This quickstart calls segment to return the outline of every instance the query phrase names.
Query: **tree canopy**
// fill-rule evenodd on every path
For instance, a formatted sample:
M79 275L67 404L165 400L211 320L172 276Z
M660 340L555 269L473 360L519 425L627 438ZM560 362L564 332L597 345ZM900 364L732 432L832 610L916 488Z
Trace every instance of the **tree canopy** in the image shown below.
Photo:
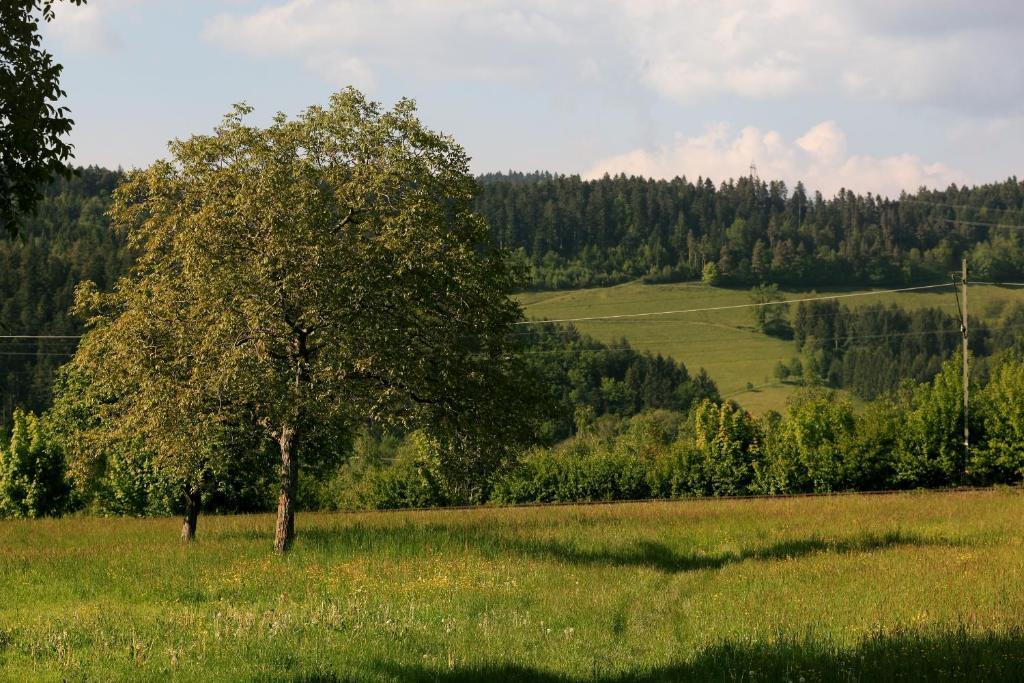
M42 187L56 177L70 173L66 163L72 154L71 146L62 139L70 131L73 121L67 117L68 108L55 104L66 94L60 86L61 65L54 62L52 55L42 48L39 30L39 16L48 22L54 18L53 0L10 0L0 4L0 231L17 232L22 215L33 210L42 197ZM69 0L71 4L82 5L87 0Z
M159 438L154 446L193 474L209 455L188 449L224 425L247 423L275 442L280 455L280 490L275 550L285 551L294 535L295 487L299 456L314 459L363 421L427 427L455 479L492 458L527 433L516 402L526 406L526 391L506 391L517 382L506 339L521 310L506 295L516 280L500 253L488 247L487 225L471 209L477 186L468 171L468 157L452 139L422 127L412 102L404 99L388 112L350 88L332 97L328 107L311 107L291 121L280 113L266 129L244 123L249 107L238 105L213 133L171 143L171 158L129 175L115 193L112 217L127 230L140 259L109 294L84 284L78 295L79 309L92 315L79 359L95 378L94 391L106 391L119 421ZM473 434L483 428L498 449L474 448Z

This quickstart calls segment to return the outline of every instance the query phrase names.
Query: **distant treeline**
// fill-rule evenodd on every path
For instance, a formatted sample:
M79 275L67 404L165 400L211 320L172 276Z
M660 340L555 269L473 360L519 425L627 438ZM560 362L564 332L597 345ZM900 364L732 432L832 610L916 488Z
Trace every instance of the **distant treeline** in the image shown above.
M848 390L861 398L869 400L897 389L903 381L926 382L936 375L943 363L960 348L962 341L958 318L938 308L903 309L895 305L877 305L850 307L831 300L799 303L792 314L791 329L798 354L788 365L780 363L775 372L779 379L809 380ZM988 357L997 351L1021 350L1024 331L1024 305L1018 304L985 310L985 321L971 317L968 327L971 352L977 360L978 372L984 375L988 369Z
M79 335L83 329L82 322L71 315L74 289L83 279L91 279L106 291L134 260L126 244L126 236L111 229L106 212L110 203L110 195L123 175L119 172L89 167L70 180L62 180L47 188L35 215L27 217L20 237L0 236L0 335ZM75 339L0 339L0 431L6 426L15 407L38 411L45 409L50 403L54 370L69 359L77 345Z
M799 182L791 191L784 182L745 177L718 184L706 178L661 180L619 176L584 181L579 176L509 173L482 176L477 208L490 222L495 240L515 253L529 272L533 288L569 288L607 285L642 277L652 282L700 278L709 263L716 282L727 284L771 282L796 286L860 285L942 279L968 254L975 277L1002 281L1024 275L1024 230L993 227L1024 224L1024 185L1015 178L969 188L952 185L944 190L920 190L893 200L841 190L833 199L809 194Z

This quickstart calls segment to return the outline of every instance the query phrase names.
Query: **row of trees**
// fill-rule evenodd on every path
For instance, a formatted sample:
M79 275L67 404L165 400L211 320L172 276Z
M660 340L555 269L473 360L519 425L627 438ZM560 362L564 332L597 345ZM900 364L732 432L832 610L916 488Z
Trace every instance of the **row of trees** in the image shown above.
M946 279L965 254L971 258L972 270L981 279L1004 280L1024 275L1024 233L997 225L1024 225L1024 185L1015 178L987 185L919 191L889 199L842 190L833 198L808 193L800 182L791 192L783 182L747 177L716 184L707 178L659 180L621 176L586 181L576 176L507 173L483 176L476 206L490 224L495 242L513 251L520 262L530 270L534 288L563 288L604 285L642 277L655 281L709 278L714 285L771 282L800 286L901 283L931 278Z
M858 408L826 388L812 387L797 393L783 414L772 412L756 419L732 403L703 397L684 410L648 409L633 416L581 414L572 438L526 449L522 456L479 476L485 483L476 502L561 502L665 497L803 493L1019 483L1024 477L1024 354L999 354L985 379L975 378L971 417L972 448L964 449L961 359L953 356L929 383L904 382L898 389ZM182 508L177 485L155 453L137 442L134 449L105 450L101 468L70 446L83 433L67 430L67 413L57 409L41 419L19 412L9 446L0 446L0 512L10 515L56 514L90 504L107 513L158 514ZM332 464L305 479L306 505L329 509L422 507L468 502L446 473L441 443L426 429L400 434L363 428ZM273 482L259 462L265 451L255 442L234 445L237 460L232 468L208 473L218 486L203 493L207 508L258 501L255 510L267 506Z
M125 431L106 423L106 401L76 361L59 372L54 406L41 415L16 410L9 447L0 449L6 505L0 508L0 515L27 517L58 515L75 509L110 515L161 515L185 513L184 537L193 535L198 511L237 512L266 511L273 505L275 481L265 464L274 460L273 444L239 423L195 436L206 440L192 445L208 455L188 479L190 462L164 458L141 432ZM715 386L702 371L693 378L681 363L635 350L622 342L609 347L568 328L547 324L534 327L513 342L521 374L530 379L530 394L537 418L530 444L551 446L576 433L601 428L650 410L665 409L686 412L702 400L719 398ZM468 489L446 471L441 445L429 429L409 429L367 420L339 439L315 444L317 455L302 466L299 478L305 493L300 504L307 508L337 508L344 500L359 501L360 488L349 486L352 472L389 463L403 454L433 481L430 497L392 496L408 502L462 504L487 500L493 478L511 459L474 474L474 489Z
M708 496L881 490L968 485L1017 484L1024 478L1024 356L1002 357L976 394L971 417L972 449L964 449L960 357L949 360L931 383L906 383L896 391L858 409L828 389L810 388L795 396L784 414L771 413L758 420L730 403L701 402L689 417L676 413L646 414L634 419L622 433L609 438L586 432L554 448L536 449L496 484L494 499L500 502L543 502L691 496Z
M971 416L972 448L967 452L962 441L963 427L961 358L950 358L931 382L906 382L895 391L859 407L823 386L801 389L782 414L773 411L757 419L730 402L701 400L690 411L649 410L628 419L611 416L582 422L575 436L552 446L530 447L513 466L497 474L488 500L494 503L575 502L694 496L774 495L800 493L908 489L970 485L1019 484L1024 478L1024 355L999 355L986 379L975 377ZM364 444L359 451L370 456L343 469L323 504L328 507L379 508L426 507L453 503L432 472L421 448L413 440L390 448L390 459L375 458Z

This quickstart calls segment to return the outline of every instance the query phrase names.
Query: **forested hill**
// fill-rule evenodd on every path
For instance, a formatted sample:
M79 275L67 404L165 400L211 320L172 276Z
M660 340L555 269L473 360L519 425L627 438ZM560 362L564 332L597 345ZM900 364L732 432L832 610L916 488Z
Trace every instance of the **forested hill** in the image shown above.
M740 284L763 280L805 286L890 283L948 278L963 253L969 253L976 279L1005 280L1024 277L1024 230L950 222L954 218L975 223L1024 225L1024 186L1015 179L976 187L919 192L896 201L844 192L832 199L807 195L799 184L791 194L783 183L741 179L716 186L709 180L649 180L619 176L592 181L541 173L482 175L477 207L491 223L496 241L530 265L536 287L558 288L607 284L645 276L651 281L701 277L703 264L712 264L714 282ZM105 212L121 172L87 167L70 180L54 183L18 238L0 237L0 335L74 335L81 332L81 322L70 315L74 287L85 278L107 290L132 261L123 235L111 230ZM0 339L0 424L15 405L40 410L48 404L53 373L74 348L74 340Z
M996 228L996 224L1024 226L1024 185L1015 178L982 186L918 191L894 200L842 191L832 198L808 194L800 183L790 191L783 182L744 177L716 185L708 178L659 180L620 176L585 181L576 176L510 173L482 175L478 209L489 221L498 244L513 250L531 268L533 288L565 288L611 284L645 276L650 282L700 278L707 266L707 279L720 284L748 284L763 281L805 286L895 284L947 278L964 254L969 255L975 277L1001 281L1024 276L1024 229Z
M110 195L120 178L120 172L88 167L71 180L58 182L47 189L36 215L27 219L20 237L0 237L0 335L73 335L81 333L82 325L70 312L75 287L81 280L90 279L107 289L132 261L123 235L111 230L106 213ZM7 339L0 339L0 425L15 405L41 409L49 400L53 370L66 361L76 341L64 339Z

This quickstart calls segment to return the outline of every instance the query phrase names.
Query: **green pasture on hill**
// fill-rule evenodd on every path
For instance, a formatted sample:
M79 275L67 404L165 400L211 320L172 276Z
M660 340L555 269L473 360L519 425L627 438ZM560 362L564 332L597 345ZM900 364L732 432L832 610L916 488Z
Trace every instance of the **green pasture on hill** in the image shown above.
M717 384L723 396L733 399L755 414L784 409L786 400L796 389L795 385L777 382L773 375L774 366L797 355L794 343L767 336L755 331L751 308L651 317L575 322L580 331L606 343L625 338L637 349L670 356L685 363L692 373L704 367ZM717 288L698 283L649 285L633 282L612 287L554 292L528 292L518 296L528 317L534 319L560 319L629 314L750 304L749 290ZM957 303L951 288L844 298L841 302L852 307L878 303L899 305L906 308L939 307L957 316ZM1008 301L1024 302L1024 288L971 285L969 292L970 312L982 318L996 316ZM842 290L819 292L793 290L783 293L789 299L865 290Z
M297 544L286 558L270 553L273 521L268 515L201 518L199 540L189 548L178 543L178 520L74 518L0 523L0 679L8 680L560 681L1006 680L1024 677L1024 493L1007 490L746 500L719 499L565 507L381 513L299 515Z

